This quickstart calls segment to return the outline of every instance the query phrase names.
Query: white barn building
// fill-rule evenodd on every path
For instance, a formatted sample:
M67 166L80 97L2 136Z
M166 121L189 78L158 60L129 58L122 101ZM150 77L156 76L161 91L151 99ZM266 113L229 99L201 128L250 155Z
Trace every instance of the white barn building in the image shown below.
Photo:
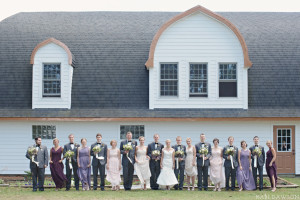
M29 170L29 162L25 157L25 152L36 136L42 136L42 143L50 149L52 145L52 139L58 137L62 146L68 142L68 134L73 133L77 142L86 137L89 145L95 141L95 135L100 132L103 136L103 141L108 144L113 138L119 142L124 139L127 131L131 130L135 139L142 135L146 137L146 143L152 142L153 133L159 133L161 143L170 138L174 145L176 136L191 137L193 144L199 142L200 133L205 133L208 141L219 138L221 147L226 145L228 136L234 136L236 146L240 147L240 140L246 140L250 146L254 136L258 135L263 146L268 139L272 140L277 152L278 173L300 175L300 124L300 23L292 23L300 17L300 13L215 13L197 5L184 13L162 12L79 12L19 13L0 22L0 137L0 174L23 174L25 170ZM282 149L283 142L287 145L287 149ZM48 167L46 173L51 173Z

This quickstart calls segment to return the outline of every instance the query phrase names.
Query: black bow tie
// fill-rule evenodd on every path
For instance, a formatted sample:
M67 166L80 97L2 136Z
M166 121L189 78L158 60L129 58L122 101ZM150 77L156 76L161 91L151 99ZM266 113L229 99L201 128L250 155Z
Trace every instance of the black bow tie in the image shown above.
M130 141L132 140L128 141L128 143L133 141Z
M154 143L157 144L159 143Z
M230 146L228 147L232 147L234 146Z
M37 143L36 147L40 147L39 143L38 145Z
M101 145L101 143L96 143L99 145Z
M177 145L180 147L181 147L181 145Z
M71 143L69 144L73 144L75 143Z
M258 147L258 145L255 145L255 147Z
M206 143L202 143L200 144L204 144Z

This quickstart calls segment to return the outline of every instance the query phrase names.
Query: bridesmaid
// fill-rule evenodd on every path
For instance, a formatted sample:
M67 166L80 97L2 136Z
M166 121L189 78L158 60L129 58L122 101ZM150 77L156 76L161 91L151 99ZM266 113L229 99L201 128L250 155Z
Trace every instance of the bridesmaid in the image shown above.
M90 150L88 146L87 148L87 140L84 138L82 138L81 141L82 146L78 148L77 160L78 164L78 170L77 172L80 180L82 184L82 189L85 190L89 190L91 185L90 186L91 174L91 161Z
M195 146L192 145L192 143L191 138L187 138L186 141L187 145L186 152L185 169L185 173L187 176L187 180L188 190L190 190L190 180L192 180L192 191L194 191L195 179L197 175L196 157L196 151Z
M242 149L238 151L238 160L239 166L237 170L237 180L240 190L238 191L242 191L243 189L248 190L255 190L256 188L253 176L251 164L251 152L248 148L247 150L247 144L244 140L242 141L241 142L241 147Z
M56 186L56 188L55 190L57 191L62 188L66 186L66 183L67 179L63 172L63 170L64 166L62 162L63 160L62 153L63 155L63 149L60 145L59 147L59 141L56 137L53 141L54 147L51 148L50 153L50 169L52 178Z
M120 151L117 147L117 143L116 140L111 140L110 145L113 147L107 150L107 164L106 169L107 167L107 173L106 180L111 183L112 187L112 190L118 190L120 189L121 175L120 177L121 163L121 156Z
M269 148L268 152L266 153L267 157L266 162L266 169L268 177L269 177L272 189L272 192L274 192L276 191L277 177L277 167L275 163L276 157L276 152L272 145L272 141L270 140L269 139L266 143L266 144Z
M225 187L225 175L223 165L223 148L219 147L219 139L215 138L213 141L214 147L212 147L212 154L210 158L210 180L214 183L215 189L214 187L214 191L221 191L221 187Z

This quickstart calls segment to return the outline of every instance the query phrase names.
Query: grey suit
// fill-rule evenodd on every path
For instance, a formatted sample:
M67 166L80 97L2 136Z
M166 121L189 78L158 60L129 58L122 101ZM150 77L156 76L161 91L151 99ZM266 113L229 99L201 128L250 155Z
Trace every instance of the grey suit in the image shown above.
M29 160L30 158L30 167L32 175L33 188L33 192L37 190L37 179L38 177L39 189L40 191L44 191L44 180L45 170L44 165L48 166L48 161L49 157L47 149L47 147L42 145L38 148L38 150L37 154L34 159L39 164L38 166L33 162L32 161L28 152L28 150L27 149L26 156ZM37 147L37 145L35 144L31 146L29 147Z
M66 176L68 180L67 179L66 189L69 190L71 186L71 184L72 170L73 170L75 186L76 190L79 190L79 178L77 172L78 168L77 159L77 155L78 147L80 147L80 145L76 143L74 143L74 149L71 148L71 144L69 142L68 144L64 145L64 149L63 154L64 154L69 150L73 151L74 153L74 155L71 160L73 169L70 169L69 162L70 161L66 159L65 163L66 167Z
M226 183L226 190L229 190L229 179L231 176L231 190L235 190L235 184L236 174L236 170L238 166L238 148L234 146L233 146L235 151L233 156L233 161L234 169L232 169L231 162L229 158L228 160L228 154L225 153L226 151L230 146L228 144L223 150L223 157L225 160L224 165L225 169Z
M262 190L263 188L263 167L265 163L265 154L264 147L260 145L257 146L261 149L262 153L257 159L257 168L254 167L254 160L253 158L252 151L257 147L254 145L248 149L251 151L252 165L252 171L255 183L257 183L257 170L259 173L259 189ZM257 189L257 184L255 184L255 185Z
M123 140L120 145L120 153L123 155L122 158L123 173L124 187L125 190L131 190L133 178L134 169L135 157L135 149L137 145L137 142L133 140L131 142L132 150L129 151L128 156L129 157L127 158L123 145L128 144L128 142L127 140ZM129 159L133 162L132 163L130 162L128 158L131 158Z
M94 179L93 185L93 189L96 190L97 190L97 182L98 170L100 174L101 183L100 186L102 190L104 189L105 185L105 166L107 162L107 145L103 143L99 144L101 149L102 149L98 154L99 157L104 157L104 159L103 160L97 159L95 155L94 154L93 149L97 144L98 146L97 142L91 145L91 156L93 156L92 164L93 170L93 181Z
M201 142L195 145L196 151L197 162L198 178L198 190L202 190L202 186L204 189L204 190L208 190L208 175L209 159L211 156L211 145L208 143L201 143ZM204 166L203 163L203 159L199 153L199 151L202 147L203 145L208 149L208 153L206 156L208 159L204 161ZM202 182L202 176L203 178L203 185Z
M151 158L149 163L151 174L150 181L150 185L151 189L156 190L158 190L159 186L157 183L157 179L160 173L160 159L159 159L156 161L150 157L152 157L152 151L157 150L159 150L161 154L162 152L163 147L164 149L164 145L160 143L158 143L155 147L155 142L153 142L149 144L147 150L147 155Z
M186 153L186 149L185 145L182 145L180 146L176 144L177 145L172 146L172 147L175 151L175 152L179 150L184 151L184 156L182 161L179 161L179 165L177 170L177 165L175 161L175 167L174 172L177 179L178 181L178 174L179 176L179 184L177 184L173 187L177 190L178 188L181 189L183 188L184 176L185 163Z

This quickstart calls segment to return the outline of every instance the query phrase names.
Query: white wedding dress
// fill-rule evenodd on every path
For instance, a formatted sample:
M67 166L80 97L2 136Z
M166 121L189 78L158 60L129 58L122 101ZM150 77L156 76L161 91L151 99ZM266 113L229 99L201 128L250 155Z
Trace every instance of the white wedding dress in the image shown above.
M167 151L163 149L164 156L163 159L163 167L157 180L157 184L159 184L161 188L165 188L167 186L171 186L171 187L177 184L178 184L178 182L174 173L172 155L174 151L175 150Z

